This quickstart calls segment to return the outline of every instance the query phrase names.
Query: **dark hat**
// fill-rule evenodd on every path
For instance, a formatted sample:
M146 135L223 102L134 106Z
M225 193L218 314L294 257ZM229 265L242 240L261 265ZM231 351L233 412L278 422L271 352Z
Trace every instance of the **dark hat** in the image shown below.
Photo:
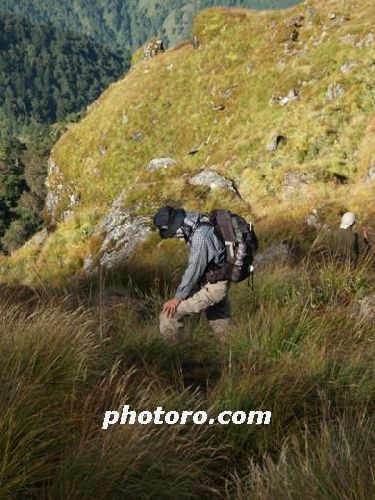
M159 229L160 237L164 239L174 236L177 230L182 224L187 213L182 209L176 209L170 206L166 206L161 208L160 208L153 218L154 225Z

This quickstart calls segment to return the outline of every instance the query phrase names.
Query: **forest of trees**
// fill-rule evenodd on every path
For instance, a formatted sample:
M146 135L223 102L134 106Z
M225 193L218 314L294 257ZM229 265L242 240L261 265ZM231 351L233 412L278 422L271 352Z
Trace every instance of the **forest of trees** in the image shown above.
M75 34L61 32L50 24L35 25L19 16L0 15L0 249L9 252L22 244L42 223L42 213L45 197L45 180L49 153L54 143L64 128L64 122L76 120L88 104L97 98L110 83L124 74L129 54L102 47L87 37Z
M259 9L282 8L299 3L300 0L73 0L10 0L1 0L0 11L16 13L27 15L34 21L40 22L51 21L60 29L73 31L91 36L96 40L116 48L128 47L133 51L145 42L150 37L158 34L163 37L166 45L177 42L189 36L194 15L199 10L216 5Z
M123 75L126 69L125 63L126 53L115 52L100 46L87 37L59 31L50 24L44 25L35 25L18 16L2 16L0 18L0 119L7 122L10 128L16 128L19 124L40 123L51 123L64 120L69 114L79 112L90 102L96 99L111 82Z
M48 126L39 126L32 129L24 137L22 141L3 127L0 126L0 233L1 251L11 252L22 244L37 230L42 226L43 220L42 215L46 193L45 181L47 169L48 156L59 132Z

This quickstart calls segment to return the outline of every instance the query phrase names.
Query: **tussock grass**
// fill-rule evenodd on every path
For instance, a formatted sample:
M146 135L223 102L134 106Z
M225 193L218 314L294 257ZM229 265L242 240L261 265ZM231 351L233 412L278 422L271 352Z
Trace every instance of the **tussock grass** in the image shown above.
M145 281L141 274L134 273L131 283L122 283L121 275L103 277L100 283L76 282L64 290L43 288L3 289L0 298L0 376L1 448L0 452L1 496L19 498L177 498L304 498L364 498L374 485L371 473L371 450L375 441L371 419L375 401L373 358L372 322L358 316L357 302L373 287L374 273L372 261L364 262L354 271L319 255L310 255L296 264L276 263L257 275L254 293L245 284L233 287L231 293L237 325L228 343L219 344L202 318L187 322L184 341L171 346L160 338L157 327L160 304L170 295L174 276L165 272L164 283ZM106 431L101 430L104 411L120 410L125 403L138 411L160 407L177 410L204 409L214 416L223 409L248 411L256 409L272 411L272 420L269 426L244 425L213 426L112 426Z

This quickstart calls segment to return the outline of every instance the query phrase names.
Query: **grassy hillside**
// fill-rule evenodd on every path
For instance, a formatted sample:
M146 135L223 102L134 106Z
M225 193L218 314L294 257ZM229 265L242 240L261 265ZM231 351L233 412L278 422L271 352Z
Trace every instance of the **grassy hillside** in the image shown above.
M74 218L61 224L42 250L37 247L35 264L47 273L56 274L56 258L67 272L80 271L84 257L97 242L91 238L95 223L124 188L128 191L124 204L136 213L152 214L156 207L167 201L195 209L208 209L219 204L227 204L253 218L265 239L297 234L304 226L304 218L314 209L318 210L323 223L336 224L341 210L354 210L361 222L371 226L374 214L373 183L363 181L374 157L373 32L374 8L371 2L353 2L344 8L341 2L333 1L323 3L311 2L287 11L259 13L241 10L212 9L201 13L196 20L194 30L202 46L194 51L189 43L173 48L147 62L141 62L122 80L112 85L91 108L87 116L64 135L53 150L52 157L60 172L48 176L52 192L58 193L57 221L69 204L72 193L78 200ZM188 178L203 168L210 168L234 180L243 200L228 192L189 185ZM158 157L173 157L178 163L167 170L147 172L148 161ZM306 175L310 182L304 189L292 191L284 186L289 173ZM268 152L268 145L278 134L286 137L274 153ZM29 249L13 257L20 263L24 277L24 266L33 250ZM299 97L282 106L276 97L285 97L292 89ZM327 93L331 87L343 89L344 94L328 101ZM293 30L298 30L298 40L290 41ZM143 141L133 140L136 133L142 133ZM345 73L341 68L351 63L353 67ZM187 153L198 146L200 151L193 155ZM303 21L294 20L299 15L305 16Z

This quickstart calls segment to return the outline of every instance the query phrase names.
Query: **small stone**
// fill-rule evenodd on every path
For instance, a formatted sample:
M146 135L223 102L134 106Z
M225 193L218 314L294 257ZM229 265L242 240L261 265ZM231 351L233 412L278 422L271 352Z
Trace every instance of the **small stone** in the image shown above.
M226 100L232 97L234 90L233 88L229 88L227 89L221 93L221 97Z
M24 245L26 247L32 246L34 245L41 246L44 244L48 237L48 233L46 228L45 228L33 235Z
M287 139L284 135L280 135L280 133L278 136L277 134L267 146L267 151L271 152L271 153L275 152L280 145L286 143Z
M286 95L285 97L282 97L279 101L280 106L285 106L289 103L289 99Z
M328 86L326 94L326 98L328 101L332 101L343 96L345 94L345 90L341 84L333 83Z
M356 45L359 48L361 48L365 46L369 46L373 44L375 40L375 37L373 33L371 32L372 33L368 33L363 39L359 41Z
M315 227L316 229L320 229L322 226L321 222L320 222L318 213L317 209L314 208L310 214L306 217L305 221L307 225L311 227Z
M289 27L301 28L303 25L305 18L302 14L300 14L296 16L289 21L288 26Z
M141 142L143 140L144 136L142 132L139 131L132 134L131 139L136 142Z
M315 176L316 175L304 172L303 173L299 172L287 172L284 176L284 188L288 194L291 194L302 189L306 188L309 184L315 180Z
M201 145L197 145L199 146L196 146L189 150L188 153L190 155L194 155L200 151L202 146Z
M343 22L351 20L350 19L350 17L344 14L333 12L328 15L328 16L331 21Z
M345 64L340 67L340 70L342 74L347 74L353 69L357 67L358 67L358 65L357 61L353 60Z
M366 320L372 321L375 320L375 294L364 296L360 302L360 308L359 312L360 316Z
M370 163L366 176L364 180L367 181L374 181L375 179L375 160L371 163Z
M289 40L293 42L297 41L299 37L299 33L297 29L293 29L290 34L289 36Z
M225 109L225 105L223 104L217 104L219 105L214 105L212 109L215 111L221 111Z
M170 158L158 158L150 161L147 168L147 171L155 171L163 169L166 169L173 166L177 164L177 163L174 159Z
M253 63L249 63L246 68L246 74L250 74L253 70L254 69L254 65Z
M237 193L237 191L234 185L233 181L222 176L213 170L204 170L199 173L193 177L189 179L189 183L195 186L201 186L201 185L209 187L211 189L225 189Z
M344 35L344 36L340 38L341 43L348 44L352 44L354 42L355 38L355 36L349 33L350 34Z

